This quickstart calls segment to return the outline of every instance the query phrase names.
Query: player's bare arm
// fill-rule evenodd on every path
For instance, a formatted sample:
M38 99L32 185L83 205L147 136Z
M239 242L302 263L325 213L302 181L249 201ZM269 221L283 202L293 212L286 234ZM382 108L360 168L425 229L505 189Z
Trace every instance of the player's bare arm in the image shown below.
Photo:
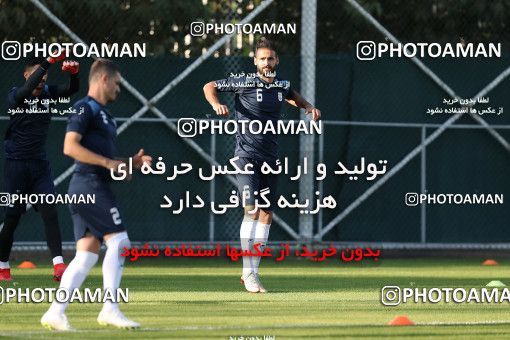
M305 113L308 114L312 113L312 118L315 122L321 118L321 112L320 110L316 108L311 104L296 91L295 90L291 90L287 99L286 98L287 103L296 107L305 109Z
M83 163L95 165L107 168L108 169L117 169L119 165L124 163L123 161L119 160L110 159L98 154L93 152L86 148L82 146L80 142L82 138L82 135L74 131L66 132L64 143L64 147L63 152L65 155Z
M220 116L228 116L229 112L229 111L227 106L220 103L218 96L216 86L216 81L212 81L204 85L203 89L204 93L206 99L212 107L216 114Z
M117 169L119 165L127 162L127 159L110 159L93 152L81 145L80 142L82 138L81 134L72 131L66 133L64 144L64 154L83 163L101 166L110 169ZM140 169L144 163L148 163L149 167L152 163L152 157L145 154L143 149L141 149L132 157L133 161L133 165L136 169Z

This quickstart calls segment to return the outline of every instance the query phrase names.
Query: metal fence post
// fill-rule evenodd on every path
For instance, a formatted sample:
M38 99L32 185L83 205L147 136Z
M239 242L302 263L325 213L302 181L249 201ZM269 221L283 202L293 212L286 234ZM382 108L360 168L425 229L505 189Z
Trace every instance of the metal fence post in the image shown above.
M209 240L210 242L214 242L215 238L215 218L214 214L211 210L209 216ZM212 159L216 159L216 134L212 133L211 136L211 152L210 154ZM215 179L214 179L210 181L209 191L210 189L210 201L213 202L215 201L215 189L216 191Z
M304 98L310 101L313 105L315 101L315 83L316 41L316 22L317 0L302 0L302 16L301 25L302 29L301 40L301 92ZM312 198L314 193L314 135L300 135L300 161L306 157L308 162L308 174L301 176L299 186L299 196L301 200ZM313 236L313 224L314 220L312 215L305 214L301 214L299 218L299 233L302 239L311 239ZM308 119L305 114L301 112L301 119Z
M421 152L421 187L420 194L425 193L426 189L426 147L425 143L426 135L426 126L422 126L421 131L421 143L422 147ZM421 223L420 221L421 229L421 243L426 243L426 204L422 203L421 206Z

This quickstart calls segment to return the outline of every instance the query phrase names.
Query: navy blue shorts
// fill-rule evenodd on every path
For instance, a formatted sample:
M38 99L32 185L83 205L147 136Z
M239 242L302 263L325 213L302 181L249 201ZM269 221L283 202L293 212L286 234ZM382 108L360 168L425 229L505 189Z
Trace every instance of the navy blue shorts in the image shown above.
M4 188L3 192L11 194L55 194L55 190L51 174L51 169L48 160L20 160L6 159L4 166ZM26 210L26 204L18 202L6 207L6 215L18 215L23 214Z
M246 205L254 205L256 198L261 204L265 202L257 195L253 192L261 193L259 192L263 189L269 188L269 193L265 196L270 203L270 207L266 208L260 208L263 210L272 211L277 203L276 197L277 183L277 175L271 174L262 174L261 169L263 162L255 159L249 158L241 157L235 162L242 170L245 165L250 163L253 164L253 168L254 174L250 175L243 175L237 174L236 176L238 183L238 192L241 199L243 198L243 193L247 192L248 197L246 200ZM275 169L275 164L268 164Z
M121 232L126 230L122 221L119 209L113 193L109 187L109 183L97 175L92 173L88 174L74 173L71 179L68 192L71 195L84 195L91 194L95 195L95 204L70 204L69 207L71 212L74 228L75 241L83 238L88 231L102 242L105 235L113 233Z

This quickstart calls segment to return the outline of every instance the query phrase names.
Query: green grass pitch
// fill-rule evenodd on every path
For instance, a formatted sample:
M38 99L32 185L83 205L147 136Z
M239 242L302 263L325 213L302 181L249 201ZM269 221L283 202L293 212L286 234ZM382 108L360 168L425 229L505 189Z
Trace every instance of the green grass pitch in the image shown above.
M245 292L239 281L241 263L220 259L143 259L133 263L127 263L121 287L129 287L129 303L121 305L121 310L129 317L142 324L141 330L131 331L102 327L95 320L101 307L99 304L72 304L67 312L71 325L78 330L72 333L49 332L39 324L40 317L48 307L48 303L34 304L20 304L12 303L0 305L0 336L26 338L126 339L130 338L145 339L227 339L231 336L257 337L272 336L276 339L325 338L392 338L399 337L426 338L434 337L479 338L510 336L510 304L441 303L410 304L394 307L383 306L380 301L380 288L386 285L395 285L403 287L481 287L493 279L509 283L510 266L503 263L498 266L481 266L481 260L448 260L436 259L382 260L378 263L349 264L330 261L322 263L292 260L276 263L271 260L263 260L261 271L263 282L269 294L252 294ZM12 269L16 287L58 287L51 279L49 266L38 260L38 269ZM403 327L387 326L388 321L398 315L407 315L417 325ZM97 264L84 285L91 288L101 287L101 268ZM12 287L14 283L2 283L1 287Z

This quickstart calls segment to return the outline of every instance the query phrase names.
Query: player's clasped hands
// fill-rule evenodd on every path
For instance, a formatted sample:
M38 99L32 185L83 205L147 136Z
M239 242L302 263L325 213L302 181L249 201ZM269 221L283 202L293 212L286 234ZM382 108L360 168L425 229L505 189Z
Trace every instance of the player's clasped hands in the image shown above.
M114 178L120 175L124 175L122 179L125 179L129 181L132 179L132 171L131 173L132 168L139 169L146 163L149 167L152 165L152 157L148 155L145 155L144 150L140 149L137 154L131 157L132 166L128 164L125 160L116 160L110 159L112 160L107 161L107 168L114 172L112 175Z
M140 169L141 168L143 164L147 164L150 167L152 164L152 157L148 155L145 155L143 149L140 149L138 153L132 157L133 161L133 165L136 169Z
M62 68L61 68L63 72L68 72L72 74L77 74L79 71L79 64L77 61L71 60L67 60L62 62ZM61 49L57 50L52 51L51 55L54 55L47 58L47 59L49 63L54 64L65 59L66 58L66 54L65 50Z

